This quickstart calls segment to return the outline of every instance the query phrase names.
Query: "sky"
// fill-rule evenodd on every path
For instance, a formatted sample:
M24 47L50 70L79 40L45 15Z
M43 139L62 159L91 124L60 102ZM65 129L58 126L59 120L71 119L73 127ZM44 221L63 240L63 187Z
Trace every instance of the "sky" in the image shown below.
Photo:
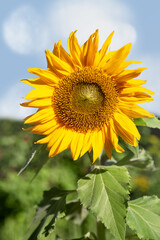
M143 62L137 67L148 67L142 74L140 78L148 81L145 87L155 92L154 101L149 103L141 104L144 108L153 113L160 116L160 49L159 45L160 41L160 30L159 32L160 16L159 12L160 6L160 0L154 0L150 1L142 0L66 0L26 0L6 0L1 2L0 15L0 50L1 48L0 61L1 76L0 83L0 118L9 118L21 120L33 112L33 109L24 108L19 105L23 102L23 98L31 89L28 85L18 82L22 79L31 78L35 76L28 73L27 68L36 67L46 69L46 60L44 51L48 48L51 52L56 41L61 40L63 46L67 51L67 40L71 31L78 30L76 34L80 44L83 44L88 38L90 34L99 28L100 47L110 33L114 30L115 32L110 49L115 50L132 41L132 48L128 60L137 60Z

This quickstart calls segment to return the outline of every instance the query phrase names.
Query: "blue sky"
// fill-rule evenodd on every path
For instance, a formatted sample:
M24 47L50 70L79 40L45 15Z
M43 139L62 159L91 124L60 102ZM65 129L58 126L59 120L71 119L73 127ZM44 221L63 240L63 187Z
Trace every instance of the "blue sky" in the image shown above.
M47 47L52 50L54 43L61 39L64 46L66 48L67 39L71 31L78 29L77 36L81 45L85 41L92 32L99 28L100 40L100 45L104 42L105 38L115 29L114 39L111 45L111 50L117 49L129 42L133 43L132 49L128 59L139 60L143 62L140 66L149 68L141 75L141 79L147 80L146 87L155 91L154 102L143 104L146 109L160 116L160 110L159 106L160 100L160 49L159 45L160 41L160 30L159 32L160 16L159 12L160 6L160 0L154 0L150 1L142 0L134 0L130 1L126 0L61 0L48 0L44 1L40 0L29 1L15 0L6 0L1 3L0 14L0 40L1 52L0 56L1 60L0 101L0 117L7 118L22 119L32 112L31 110L19 106L19 103L23 101L21 97L25 96L30 89L26 84L18 83L20 79L34 77L27 72L27 68L35 67L46 68L46 63L44 51Z

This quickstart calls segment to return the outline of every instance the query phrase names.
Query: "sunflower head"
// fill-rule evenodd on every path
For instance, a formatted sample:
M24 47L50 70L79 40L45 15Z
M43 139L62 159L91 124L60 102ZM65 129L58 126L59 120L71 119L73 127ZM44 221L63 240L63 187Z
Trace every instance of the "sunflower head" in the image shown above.
M137 146L137 139L140 140L140 135L133 121L134 118L151 118L155 116L136 104L153 100L150 96L153 92L141 86L147 81L136 79L145 68L138 68L131 70L124 70L131 64L141 63L137 61L125 61L130 51L131 47L130 43L116 51L108 51L109 46L113 35L113 31L108 37L100 50L98 50L98 31L97 29L82 46L80 46L74 32L71 33L68 40L68 54L63 48L60 41L54 45L53 53L46 49L46 55L48 66L47 70L35 68L28 69L31 73L36 74L38 78L22 80L24 82L36 88L28 93L25 98L30 101L23 103L21 106L38 108L37 112L25 119L25 123L33 125L28 129L33 133L46 136L36 143L47 143L47 148L49 151L49 157L52 157L66 149L70 148L74 160L93 149L93 162L97 159L104 146L107 155L111 159L113 146L119 153L124 151L119 144L118 137L122 137L127 143L133 146Z

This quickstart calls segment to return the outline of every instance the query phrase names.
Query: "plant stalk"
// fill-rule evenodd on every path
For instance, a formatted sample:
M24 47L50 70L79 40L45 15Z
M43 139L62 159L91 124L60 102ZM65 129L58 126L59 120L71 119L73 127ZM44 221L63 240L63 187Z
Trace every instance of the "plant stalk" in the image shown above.
M138 240L138 236L136 235L130 235L132 236L127 236L126 239L128 239L137 238Z
M103 223L97 219L97 239L100 240L106 240L106 229ZM101 160L101 156L99 156L99 157L94 164L95 165L100 165L98 166L102 165ZM88 152L88 153L91 163L93 162L93 151L89 152L91 153Z
M97 220L97 239L100 240L106 240L106 229L103 223L102 222Z

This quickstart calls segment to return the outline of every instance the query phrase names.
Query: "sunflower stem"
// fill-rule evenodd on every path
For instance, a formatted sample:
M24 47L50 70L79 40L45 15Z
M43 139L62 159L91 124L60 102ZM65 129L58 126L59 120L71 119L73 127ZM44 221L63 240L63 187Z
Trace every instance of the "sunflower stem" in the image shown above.
M91 163L93 162L93 151L92 149L89 153L89 151L87 152Z
M126 236L126 240L127 239L137 238L138 240L138 236L136 235L132 235L130 236Z
M105 226L102 222L97 220L97 238L101 240L106 240L106 227ZM100 166L101 164L102 166L101 156L103 155L100 155L96 161L96 164Z
M106 235L105 232L106 234L106 229L103 223L102 222L97 220L97 239L102 240L106 240Z

